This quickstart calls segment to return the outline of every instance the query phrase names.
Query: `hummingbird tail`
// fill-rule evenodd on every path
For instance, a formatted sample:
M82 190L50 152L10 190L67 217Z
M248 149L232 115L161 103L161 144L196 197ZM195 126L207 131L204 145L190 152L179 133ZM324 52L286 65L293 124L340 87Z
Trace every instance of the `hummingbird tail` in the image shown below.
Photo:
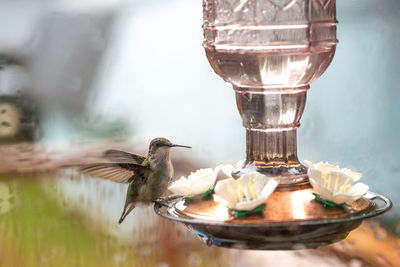
M133 203L129 203L124 209L121 216L119 220L119 224L121 224L129 213L135 208L135 204Z

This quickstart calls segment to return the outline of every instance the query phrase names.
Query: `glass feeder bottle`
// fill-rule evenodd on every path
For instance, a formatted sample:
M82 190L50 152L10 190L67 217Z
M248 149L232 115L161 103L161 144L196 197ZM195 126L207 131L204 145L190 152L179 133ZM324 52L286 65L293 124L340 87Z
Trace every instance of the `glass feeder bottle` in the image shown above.
M203 0L204 25L204 46L207 57L214 71L226 81L232 84L236 94L236 101L246 132L246 163L232 174L236 176L255 169L259 172L279 180L282 186L307 182L307 170L299 161L297 155L297 141L296 132L305 107L306 95L311 83L325 72L333 58L337 42L336 35L336 0Z

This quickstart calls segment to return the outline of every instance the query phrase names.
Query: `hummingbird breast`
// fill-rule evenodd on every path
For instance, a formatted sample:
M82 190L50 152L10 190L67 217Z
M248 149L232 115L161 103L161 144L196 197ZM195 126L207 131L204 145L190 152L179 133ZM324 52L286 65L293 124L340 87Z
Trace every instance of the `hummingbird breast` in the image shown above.
M147 179L147 183L141 191L143 192L140 197L143 202L151 202L156 200L166 191L169 182L172 178L173 174L173 166L170 160L163 162L159 162L154 166L150 165L152 170Z

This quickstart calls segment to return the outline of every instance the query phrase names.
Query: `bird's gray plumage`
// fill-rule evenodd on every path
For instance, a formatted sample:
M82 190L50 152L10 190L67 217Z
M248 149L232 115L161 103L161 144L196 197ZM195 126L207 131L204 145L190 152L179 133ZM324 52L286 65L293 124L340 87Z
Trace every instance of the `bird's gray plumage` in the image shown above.
M88 175L109 180L120 183L129 183L124 208L119 223L121 223L125 218L134 208L137 202L148 203L156 201L165 191L173 176L173 167L169 155L169 148L178 146L183 147L188 147L172 144L168 139L162 138L155 138L150 143L147 158L127 152L116 150L108 150L104 152L104 156L115 163L100 163L94 164L81 168L81 172Z

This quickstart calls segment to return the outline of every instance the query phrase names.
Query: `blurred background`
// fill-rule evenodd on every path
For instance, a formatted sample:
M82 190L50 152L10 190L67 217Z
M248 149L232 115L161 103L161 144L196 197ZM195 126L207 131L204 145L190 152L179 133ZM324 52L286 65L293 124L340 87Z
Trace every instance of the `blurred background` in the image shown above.
M126 186L80 176L71 166L95 161L104 149L115 148L145 154L148 142L154 137L163 136L174 142L194 146L191 151L175 151L173 155L177 178L197 168L235 162L245 157L245 135L231 86L214 73L207 61L202 46L202 1L167 0L101 0L13 1L3 0L0 4L0 216L0 264L8 266L248 266L252 263L262 266L273 266L277 260L284 266L304 266L313 263L323 266L396 266L400 261L400 161L398 156L400 128L400 82L400 0L337 0L338 46L334 60L324 75L312 84L298 137L299 158L314 161L326 161L364 173L363 181L374 191L393 199L394 208L382 217L364 224L345 241L321 249L292 252L261 252L208 248L186 229L163 220L154 215L151 207L136 209L120 227L116 222L124 202Z

